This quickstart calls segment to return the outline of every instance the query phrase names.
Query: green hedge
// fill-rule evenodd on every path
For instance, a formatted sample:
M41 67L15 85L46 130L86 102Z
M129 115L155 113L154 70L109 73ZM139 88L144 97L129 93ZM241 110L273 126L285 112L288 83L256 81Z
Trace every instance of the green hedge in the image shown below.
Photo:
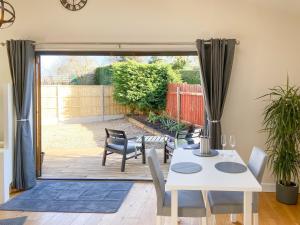
M150 64L141 63L134 61L129 61L125 62L120 62L113 64L112 68L113 74L114 96L115 100L119 103L130 107L132 112L137 109L146 112L155 111L165 110L166 100L167 86L169 82L176 83L180 83L181 79L180 75L172 69L170 65L161 62Z
M95 84L98 85L111 85L112 83L112 76L113 72L112 69L112 65L107 65L109 66L99 67L95 70Z
M201 83L200 78L200 71L198 70L180 70L181 77L183 82L185 82L189 84L199 84Z

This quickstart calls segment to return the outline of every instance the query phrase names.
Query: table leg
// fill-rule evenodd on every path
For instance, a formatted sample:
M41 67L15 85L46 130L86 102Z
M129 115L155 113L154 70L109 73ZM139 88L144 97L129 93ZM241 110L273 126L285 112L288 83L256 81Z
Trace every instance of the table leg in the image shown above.
M171 193L171 224L173 225L177 225L178 221L178 194L177 190L172 190Z
M244 192L244 225L252 225L252 192Z

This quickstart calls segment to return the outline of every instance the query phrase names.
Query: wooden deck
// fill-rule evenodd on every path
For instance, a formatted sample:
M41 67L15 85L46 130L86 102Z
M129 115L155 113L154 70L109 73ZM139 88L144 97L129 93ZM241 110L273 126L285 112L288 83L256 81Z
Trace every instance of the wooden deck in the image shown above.
M121 172L121 156L116 154L110 155L107 156L106 166L102 166L101 162L102 160L102 153L103 149L80 149L88 154L80 154L80 153L72 155L62 154L58 153L65 153L58 149L57 151L57 155L46 155L43 165L42 178L74 178L97 179L133 179L146 180L151 179L150 171L147 164L142 164L142 160L140 155L137 159L130 159L126 161L126 165L125 172ZM158 149L157 151L161 160L161 167L166 177L167 172L169 168L169 163L165 164L163 162L163 149ZM93 152L96 154L91 154ZM149 150L148 148L146 152Z
M141 155L136 159L130 159L126 161L126 165L125 172L121 172L121 156L116 154L107 156L106 166L102 166L102 156L105 137L104 128L106 127L114 129L118 129L125 130L128 136L131 137L143 134L150 134L145 131L131 124L124 119L119 120L84 124L64 124L43 126L42 143L45 156L42 168L42 178L69 178L73 179L77 178L94 179L136 179L147 180L152 178L147 164L142 164ZM166 176L170 164L163 164L163 153L162 144L158 144L152 145L145 145L148 149L152 147L156 147L161 163L161 168Z

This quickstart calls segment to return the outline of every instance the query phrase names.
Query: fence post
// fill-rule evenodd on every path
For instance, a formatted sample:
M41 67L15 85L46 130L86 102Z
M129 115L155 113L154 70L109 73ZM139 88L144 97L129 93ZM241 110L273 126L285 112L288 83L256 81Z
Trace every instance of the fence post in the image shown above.
M177 121L179 124L180 120L180 110L181 106L180 91L180 87L177 87L176 91L177 101Z
M104 107L105 101L104 103L105 99L104 94L105 94L104 87L104 85L102 85L102 121L104 121L105 117L104 113L105 113L104 108L105 106Z

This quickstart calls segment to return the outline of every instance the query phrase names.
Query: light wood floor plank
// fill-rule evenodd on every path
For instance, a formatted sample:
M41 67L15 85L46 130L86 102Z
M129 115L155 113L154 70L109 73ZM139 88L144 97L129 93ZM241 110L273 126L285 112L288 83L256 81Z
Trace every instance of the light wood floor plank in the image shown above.
M120 209L117 213L109 214L87 213L64 213L42 212L29 212L7 211L0 211L0 219L4 219L22 216L27 216L28 218L25 225L155 225L156 197L155 190L152 183L148 182L138 182L135 183ZM281 204L276 201L274 193L260 193L260 207L259 211L260 217L260 225L300 225L300 205L292 206ZM217 216L217 225L231 225L228 215ZM180 224L181 225L198 225L198 219L182 218ZM238 215L238 224L242 224L242 215ZM165 218L165 225L170 225L170 218Z

